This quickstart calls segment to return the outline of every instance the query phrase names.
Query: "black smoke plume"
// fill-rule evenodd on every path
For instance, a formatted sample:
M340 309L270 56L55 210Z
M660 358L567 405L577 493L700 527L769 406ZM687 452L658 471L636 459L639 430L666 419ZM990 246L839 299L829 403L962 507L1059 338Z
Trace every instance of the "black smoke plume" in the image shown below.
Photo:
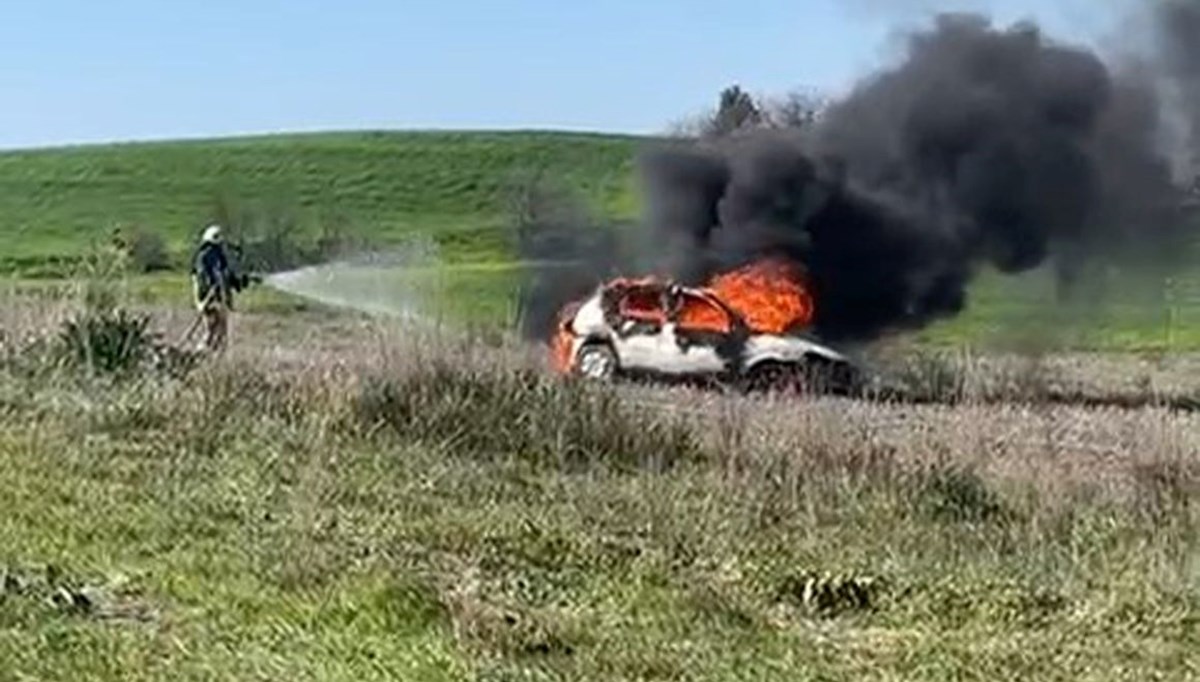
M1159 111L1152 87L1122 77L1089 51L1053 43L1031 24L1001 30L975 15L943 15L932 30L912 36L904 63L869 79L825 113L819 125L807 135L754 132L708 147L652 153L645 163L651 223L674 248L665 263L678 276L699 282L717 270L769 255L785 255L809 268L818 301L817 332L831 340L866 340L893 329L918 327L962 310L970 277L984 264L1014 274L1053 262L1068 287L1086 259L1127 254L1175 236L1181 199L1167 157L1158 150Z
M817 298L817 333L831 341L867 341L895 329L916 328L963 310L971 277L985 265L1012 274L1051 264L1068 294L1090 263L1160 263L1170 254L1184 253L1183 193L1174 176L1169 150L1164 150L1158 74L1114 68L1086 49L1057 44L1030 23L1000 29L978 15L941 15L930 29L911 36L903 63L863 80L846 98L830 106L811 130L803 131L753 130L712 142L678 144L650 151L642 160L648 226L657 250L657 270L697 284L722 270L768 256L786 256L807 266ZM1196 83L1198 30L1177 19L1160 44L1176 83ZM1195 18L1198 3L1179 0L1161 7ZM1195 122L1197 103L1185 94L1179 100Z

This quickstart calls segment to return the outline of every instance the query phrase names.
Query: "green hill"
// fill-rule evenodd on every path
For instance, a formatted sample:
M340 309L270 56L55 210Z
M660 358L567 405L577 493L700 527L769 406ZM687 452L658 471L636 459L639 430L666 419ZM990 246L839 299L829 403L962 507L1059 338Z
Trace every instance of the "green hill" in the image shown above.
M163 235L175 249L183 246L216 212L220 202L270 215L290 215L298 222L312 224L332 216L359 235L383 241L416 231L426 231L459 250L494 248L505 213L506 187L517 174L538 170L584 195L598 209L618 216L633 212L632 167L637 137L547 132L358 132L350 133L301 134L191 141L116 144L0 153L0 253L8 270L80 253L118 227L136 227Z
M367 132L277 135L206 140L134 143L0 152L0 273L24 279L65 275L73 261L120 228L134 228L163 237L178 257L209 219L246 224L259 231L285 223L311 235L331 226L379 245L417 233L435 237L450 260L510 264L513 250L504 230L513 181L534 171L578 194L595 209L611 217L629 217L637 212L634 159L645 138L597 134L528 131L524 132ZM955 344L998 336L1053 333L1071 337L1070 344L1088 348L1200 348L1200 304L1190 283L1183 294L1165 292L1159 282L1132 292L1127 282L1101 309L1078 311L1079 324L1066 324L1061 308L1040 303L1052 297L1052 285L1044 278L988 278L972 287L971 305L964 315L924 331L929 341ZM515 271L498 269L456 271L443 279L439 307L467 306L471 320L483 315L509 321L517 289ZM145 288L185 295L187 290L174 274L167 279L141 282Z

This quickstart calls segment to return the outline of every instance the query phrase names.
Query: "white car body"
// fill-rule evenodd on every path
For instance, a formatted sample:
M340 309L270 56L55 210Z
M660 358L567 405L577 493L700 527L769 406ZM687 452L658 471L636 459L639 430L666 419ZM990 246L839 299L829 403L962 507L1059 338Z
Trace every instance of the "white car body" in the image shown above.
M788 365L809 362L815 358L839 365L849 365L851 360L836 351L799 336L750 333L734 354L722 354L715 344L679 344L678 324L669 320L651 333L630 332L637 322L621 319L620 329L611 326L604 310L601 290L585 301L566 323L572 337L570 356L575 358L587 344L604 343L614 351L618 371L630 373L649 373L679 377L717 375L733 372L748 373L766 362Z

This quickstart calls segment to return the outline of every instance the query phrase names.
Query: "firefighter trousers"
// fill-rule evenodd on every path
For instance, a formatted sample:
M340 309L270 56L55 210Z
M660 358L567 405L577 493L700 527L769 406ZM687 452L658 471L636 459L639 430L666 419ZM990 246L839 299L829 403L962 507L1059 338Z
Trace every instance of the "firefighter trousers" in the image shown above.
M204 305L201 312L204 318L205 336L202 345L203 350L212 352L224 350L227 344L228 336L228 322L229 312L227 307L219 301L213 301Z

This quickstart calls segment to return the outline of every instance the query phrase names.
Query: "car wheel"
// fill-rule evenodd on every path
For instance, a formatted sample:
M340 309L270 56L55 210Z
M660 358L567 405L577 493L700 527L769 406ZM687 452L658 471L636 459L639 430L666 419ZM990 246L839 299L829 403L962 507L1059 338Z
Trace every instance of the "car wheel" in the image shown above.
M764 392L774 391L841 395L853 390L856 383L854 368L848 365L811 357L801 362L785 362L767 361L753 367L749 372L746 383L749 390Z
M807 380L810 388L815 392L836 395L852 395L858 387L859 377L855 367L847 363L822 360L809 363Z
M595 380L606 380L611 378L616 374L617 366L617 359L613 349L606 344L594 343L582 347L576 357L575 370L578 375L585 378Z
M781 362L767 361L758 364L751 368L746 377L744 384L746 389L755 392L784 391L799 388L801 384L801 373L797 366Z

